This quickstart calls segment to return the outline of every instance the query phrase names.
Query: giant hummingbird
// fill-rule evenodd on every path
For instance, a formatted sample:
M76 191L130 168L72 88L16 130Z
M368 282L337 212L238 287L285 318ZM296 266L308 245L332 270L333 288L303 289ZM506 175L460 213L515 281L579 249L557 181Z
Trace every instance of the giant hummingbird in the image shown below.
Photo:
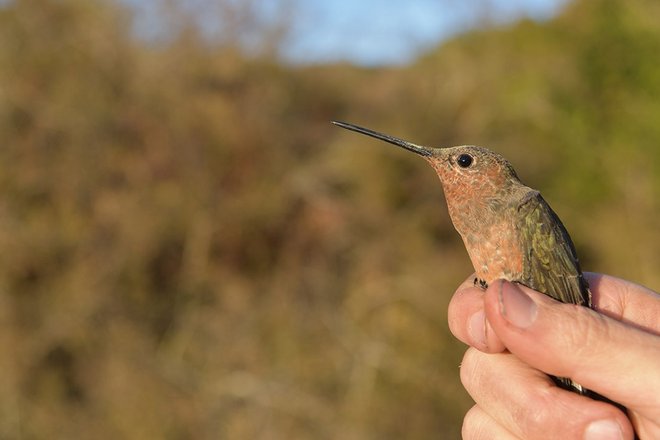
M462 238L475 270L475 285L484 289L492 282L501 279L522 284L547 295L561 302L593 307L588 284L582 274L574 245L564 225L539 192L522 184L510 163L500 155L485 148L474 146L459 146L447 148L431 148L417 145L401 139L348 123L333 121L335 125L393 144L415 153L427 160L437 173L442 185L452 223ZM560 387L585 395L603 400L602 396L585 389L568 378L553 378Z

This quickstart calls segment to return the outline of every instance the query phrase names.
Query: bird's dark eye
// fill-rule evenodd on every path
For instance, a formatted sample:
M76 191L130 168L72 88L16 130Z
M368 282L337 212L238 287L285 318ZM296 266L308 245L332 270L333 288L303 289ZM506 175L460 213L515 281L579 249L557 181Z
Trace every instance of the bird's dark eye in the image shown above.
M473 158L471 155L467 154L462 154L460 155L459 155L456 161L459 166L463 168L467 168L471 166L473 162Z

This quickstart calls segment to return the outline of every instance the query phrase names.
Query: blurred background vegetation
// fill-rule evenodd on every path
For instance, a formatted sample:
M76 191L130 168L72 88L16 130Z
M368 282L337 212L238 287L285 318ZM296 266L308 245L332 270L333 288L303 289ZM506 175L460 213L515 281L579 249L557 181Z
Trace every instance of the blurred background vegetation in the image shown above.
M524 182L541 190L571 231L586 270L607 272L660 289L660 21L660 4L652 0L585 0L569 2L557 16L544 22L524 20L505 26L482 27L451 39L404 66L367 68L341 63L306 66L281 62L276 47L286 34L286 21L261 28L244 15L225 15L224 34L210 39L177 1L168 2L173 25L167 37L149 42L133 35L131 8L109 0L8 0L0 5L0 438L334 439L459 438L462 416L472 403L457 379L464 347L448 333L445 308L454 289L472 270L460 239L451 226L435 174L420 158L330 126L330 119L345 119L427 145L480 144L509 156ZM247 25L252 27L250 49L240 42ZM218 3L236 7L247 1Z

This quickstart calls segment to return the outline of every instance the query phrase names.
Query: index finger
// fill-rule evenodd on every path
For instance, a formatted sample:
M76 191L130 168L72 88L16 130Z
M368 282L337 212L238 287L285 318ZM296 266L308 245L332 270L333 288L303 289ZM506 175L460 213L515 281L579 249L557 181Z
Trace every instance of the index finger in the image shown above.
M458 287L449 304L448 311L448 321L449 327L454 336L463 342L474 347L483 352L490 353L495 353L504 351L505 347L499 338L492 329L486 319L484 311L483 290L474 286L474 273Z
M657 318L660 314L660 294L642 286L613 276L597 273L585 272L584 275L589 283L593 297L594 309L603 314L616 320L624 322L655 334L660 334L660 322Z

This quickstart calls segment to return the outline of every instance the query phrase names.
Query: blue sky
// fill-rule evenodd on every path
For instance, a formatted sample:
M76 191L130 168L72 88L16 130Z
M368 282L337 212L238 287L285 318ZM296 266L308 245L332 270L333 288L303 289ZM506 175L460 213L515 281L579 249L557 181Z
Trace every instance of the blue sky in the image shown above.
M294 30L294 37L286 48L287 57L294 60L311 62L320 61L347 60L367 65L380 64L400 64L411 60L419 51L436 44L443 39L474 26L483 21L506 22L522 17L545 19L556 13L564 2L560 0L418 0L411 1L391 0L355 0L311 1L303 2L302 14L312 18L299 23Z
M296 63L313 63L339 61L347 61L363 65L403 64L411 60L422 50L435 45L444 39L485 22L503 23L524 17L542 20L552 17L567 0L316 0L180 0L187 8L196 9L209 26L218 21L219 5L228 5L240 9L242 5L250 4L264 15L260 18L265 24L285 7L287 16L293 17L282 53L285 58ZM142 9L135 22L139 32L154 26L152 6L162 0L121 0Z

